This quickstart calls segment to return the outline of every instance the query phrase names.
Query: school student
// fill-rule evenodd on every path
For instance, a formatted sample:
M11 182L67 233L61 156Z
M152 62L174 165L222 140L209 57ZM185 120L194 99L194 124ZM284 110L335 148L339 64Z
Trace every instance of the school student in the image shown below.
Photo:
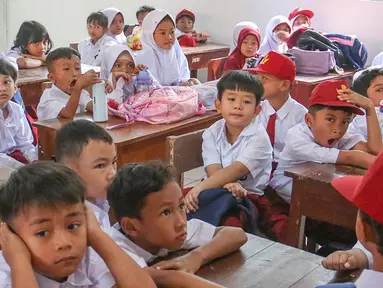
M218 113L222 115L223 119L216 122L203 133L202 153L206 175L206 179L190 190L185 198L186 207L188 211L193 212L198 209L198 196L204 191L211 188L226 188L234 197L243 198L249 193L263 195L263 190L270 178L272 158L272 148L266 131L262 124L256 119L261 110L260 103L263 93L263 86L256 77L245 71L238 70L229 72L223 76L217 84L218 92L218 97L215 102Z
M280 15L272 18L267 25L264 39L258 51L258 54L265 55L270 51L274 51L280 53L287 53L288 47L285 42L291 34L292 30L290 22L286 17Z
M118 246L100 227L91 210L84 205L85 184L74 171L60 164L49 162L37 162L20 168L11 174L10 178L0 189L0 217L3 221L0 226L0 244L2 248L0 255L0 287L28 287L32 288L75 287L110 288L115 287L155 287L149 275L142 269L127 255Z
M57 131L56 138L56 161L65 165L77 172L85 183L87 188L85 195L86 202L92 209L102 228L106 229L110 227L109 210L109 205L107 199L107 188L115 177L116 171L116 151L113 140L104 128L92 122L85 120L76 120L67 124Z
M374 57L373 61L372 62L371 66L382 66L383 64L383 52L380 53Z
M259 31L259 27L254 23L249 21L244 21L239 23L234 27L232 41L229 54L231 54L238 45L239 35L241 31L245 28L251 28Z
M356 73L353 80L351 89L357 93L370 99L375 107L375 112L377 116L382 134L383 132L383 111L381 111L381 103L383 100L383 67L378 67L374 66L376 67L371 67L360 72ZM363 136L366 142L367 141L369 132L366 117L360 116L356 116L352 122L349 129L350 133L355 134L359 134Z
M107 16L108 20L108 30L107 35L113 38L118 44L122 44L127 45L127 39L125 35L123 30L125 25L125 22L124 17L122 13L119 9L112 7L103 10L103 13Z
M174 180L169 167L165 167L160 163L151 163L147 164L128 164L121 169L108 190L108 200L118 220L118 224L114 225L109 234L123 250L127 252L141 267L151 266L156 269L146 269L150 273L154 270L179 270L193 274L197 272L202 265L237 250L246 243L247 237L242 229L229 227L216 227L197 219L187 221L186 216L184 199L180 187ZM166 255L171 251L181 250L194 249L185 255L174 259L160 262L153 265L153 261ZM191 284L186 287L196 287Z
M78 44L78 50L81 56L81 62L88 65L100 66L101 60L101 55L102 51L108 47L117 43L115 40L106 34L108 30L108 19L103 13L99 12L95 12L90 14L87 19L87 26L89 38L85 39Z
M89 86L102 81L93 69L82 75L81 70L81 58L79 53L75 49L64 47L56 49L48 54L47 60L48 78L53 84L52 88L44 90L37 108L38 120L44 120L58 117L71 118L77 113L88 111L93 111L93 102L85 88ZM111 93L111 89L106 82L106 91Z
M144 49L137 55L136 59L137 63L143 64L149 68L153 75L159 82L160 85L167 86L171 86L182 85L187 86L199 84L199 80L190 78L190 71L188 66L188 62L175 36L175 22L169 13L163 10L158 9L148 13L143 22L142 27L141 41Z
M311 26L311 20L314 16L314 12L308 9L296 8L290 13L288 18L290 21L291 26L293 30L294 31L298 30L298 29L303 27L310 28Z
M17 88L15 83L17 79L17 71L9 62L3 59L0 59L0 133L1 137L0 146L0 166L12 168L17 168L34 161L37 160L37 149L33 144L34 138L29 124L22 108L19 104L9 100L15 95Z
M138 26L135 26L131 34L132 35L127 36L128 47L133 50L142 50L141 36L142 28L142 23L147 14L155 10L155 8L147 5L144 5L139 8L136 12L136 17L138 22Z
M230 54L226 63L223 69L224 71L233 70L239 70L243 69L248 59L259 56L257 53L261 40L261 38L259 30L251 28L244 28L240 33L238 39L238 44L231 54Z
M207 33L197 33L194 29L196 19L195 15L191 10L184 9L178 13L176 17L176 35L180 45L186 47L192 47L196 46L196 42L206 42L209 36Z
M20 27L13 45L7 52L7 56L16 59L18 67L21 69L26 68L35 68L44 65L46 60L46 56L53 47L53 43L46 29L43 25L36 21L24 21Z

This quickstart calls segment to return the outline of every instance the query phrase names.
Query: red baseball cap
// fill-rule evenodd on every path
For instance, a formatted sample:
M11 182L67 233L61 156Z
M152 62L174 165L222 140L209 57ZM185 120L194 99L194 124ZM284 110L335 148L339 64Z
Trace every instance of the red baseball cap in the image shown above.
M303 15L311 19L314 17L314 12L310 10L307 9L297 8L290 13L288 18L290 21L294 18L300 15Z
M338 99L338 96L342 94L344 89L348 88L347 82L344 80L329 80L321 83L316 86L312 92L311 96L309 100L309 107L318 104L327 106L340 107L349 107L353 108L353 113L360 115L364 115L363 111L355 105Z
M180 20L178 19L184 16L188 16L192 18L193 22L195 22L195 14L192 12L186 9L183 9L182 11L178 13L176 17L176 21Z
M259 65L255 69L255 71L272 75L283 80L289 80L292 84L295 80L296 74L296 67L293 61L288 57L279 53L272 51L270 51L262 60Z
M334 179L332 182L333 187L348 200L376 221L383 224L383 192L380 183L381 179L383 179L383 153L380 153L375 162L369 168L364 176L347 176Z

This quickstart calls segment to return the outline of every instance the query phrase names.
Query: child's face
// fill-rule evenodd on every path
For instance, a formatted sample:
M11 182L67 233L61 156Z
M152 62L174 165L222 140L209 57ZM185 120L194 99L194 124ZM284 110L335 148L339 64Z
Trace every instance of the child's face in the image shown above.
M96 41L102 37L105 33L107 29L105 29L96 22L90 22L92 23L88 23L87 27L88 31L88 34L91 38L91 40Z
M367 90L367 94L368 98L370 98L374 105L374 106L378 107L380 106L380 102L383 101L383 76L378 76L372 80L370 84L370 86Z
M316 112L314 116L309 113L306 114L306 123L309 127L312 133L317 144L323 147L333 148L336 143L342 138L347 131L348 127L352 120L354 116L354 114L342 111L343 110L332 110L328 108L325 108L321 110Z
M49 41L46 40L35 43L34 44L31 40L26 47L26 49L30 55L38 57L40 57L46 54L48 46L48 42Z
M15 232L24 242L30 251L32 263L34 270L40 274L56 281L65 281L66 277L73 273L81 262L87 249L87 237L85 212L83 203L68 205L61 205L57 207L44 207L33 205L20 212L9 224Z
M138 18L137 18L139 26L142 27L142 23L144 19L149 12L143 12L139 14L138 13Z
M135 64L129 52L125 51L121 53L114 64L112 70L112 72L124 72L128 74L133 74L135 70Z
M72 94L75 85L77 81L81 76L81 61L77 56L73 55L70 59L59 59L53 62L53 70L48 75L49 80L55 84L59 89L70 95Z
M291 31L290 30L289 26L285 23L281 23L283 24L278 25L273 31L274 34L277 39L276 40L282 41L282 42L286 40L289 36Z
M117 35L121 34L123 32L124 26L124 19L121 13L118 13L114 18L110 26L110 30L112 34Z
M309 20L306 16L302 15L301 15L299 16L298 17L294 22L294 27L304 26L309 27Z
M116 174L116 161L117 159L115 145L104 142L91 140L83 149L80 155L77 159L70 159L68 163L64 163L77 172L79 176L83 179L87 186L87 191L86 198L91 201L98 199L106 199L107 195L107 189L114 178Z
M7 75L0 74L0 109L5 107L6 105L10 100L16 92L17 88L17 87L11 76Z
M249 35L245 37L246 38L242 41L241 48L241 53L247 57L248 58L253 57L256 53L259 47L259 44L256 36L254 35Z
M192 19L191 18L186 16L181 16L183 17L179 18L176 24L177 24L177 28L181 31L185 33L187 33L192 32L194 27L194 23Z
M154 40L157 46L162 49L167 50L171 50L174 44L175 40L175 29L174 25L172 21L168 19L161 21L161 22L157 27L154 33Z
M283 23L279 25L274 29L273 33L274 32L279 32L283 31L289 33L290 33L290 29L288 25L285 23Z
M145 198L144 205L140 212L140 218L137 226L138 230L135 238L142 248L154 254L158 253L159 249L164 248L170 250L176 250L181 248L187 236L187 222L183 195L179 186L176 182L170 182L160 191L155 193L151 193Z
M287 94L289 91L291 85L290 81L282 80L270 74L263 73L259 72L258 74L257 72L257 78L262 82L264 89L263 99L271 100L272 99L276 97L278 97L282 94Z
M217 99L215 103L218 113L222 114L222 115L228 125L239 128L244 128L250 124L253 119L260 111L260 106L258 109L256 102L256 97L253 93L235 90L224 90L221 100Z

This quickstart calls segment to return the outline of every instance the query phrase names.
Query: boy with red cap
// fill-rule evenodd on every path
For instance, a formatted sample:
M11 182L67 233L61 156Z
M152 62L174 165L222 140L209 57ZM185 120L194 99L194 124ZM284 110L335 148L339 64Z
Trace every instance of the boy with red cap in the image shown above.
M314 12L307 9L297 8L290 13L288 18L290 22L294 32L295 31L302 27L310 28L311 26L311 20L314 16Z
M205 33L197 33L194 29L195 17L194 13L186 9L184 9L176 15L176 35L178 39L180 45L186 47L192 47L196 46L196 42L206 42L209 35Z
M381 187L380 183L383 176L383 152L377 158L374 164L370 167L365 176L348 176L335 179L331 182L335 189L356 206L359 208L356 224L356 231L357 237L365 249L369 251L373 258L373 264L371 268L375 271L383 272L383 200ZM367 258L362 251L352 251L337 252L327 257L322 263L325 268L332 269L337 269L337 266L344 266L340 269L350 269L367 268ZM344 265L348 263L348 266ZM329 284L327 287L331 287Z

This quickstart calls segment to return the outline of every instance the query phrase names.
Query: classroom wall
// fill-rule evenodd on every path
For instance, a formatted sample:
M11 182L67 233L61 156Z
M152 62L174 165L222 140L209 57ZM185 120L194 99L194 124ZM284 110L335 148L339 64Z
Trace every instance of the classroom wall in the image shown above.
M211 35L213 41L230 44L233 27L239 22L246 20L256 22L262 30L262 35L269 19L278 14L286 15L297 6L311 8L316 14L312 24L317 30L328 32L337 32L345 34L356 34L367 46L370 55L369 62L379 52L383 50L383 38L379 29L383 26L383 2L364 0L240 0L233 1L229 0L198 0L190 1L185 5L186 1L162 0L148 0L144 1L132 0L67 0L63 1L53 0L6 0L8 5L7 26L8 30L7 37L0 37L0 45L3 50L12 43L22 21L27 19L40 21L47 27L56 46L66 46L73 42L77 42L87 36L86 25L86 17L92 12L105 7L114 6L122 10L125 14L126 23L136 23L135 12L140 5L146 4L165 9L174 15L184 8L192 10L197 16L197 29L206 31ZM4 29L0 29L2 35Z

